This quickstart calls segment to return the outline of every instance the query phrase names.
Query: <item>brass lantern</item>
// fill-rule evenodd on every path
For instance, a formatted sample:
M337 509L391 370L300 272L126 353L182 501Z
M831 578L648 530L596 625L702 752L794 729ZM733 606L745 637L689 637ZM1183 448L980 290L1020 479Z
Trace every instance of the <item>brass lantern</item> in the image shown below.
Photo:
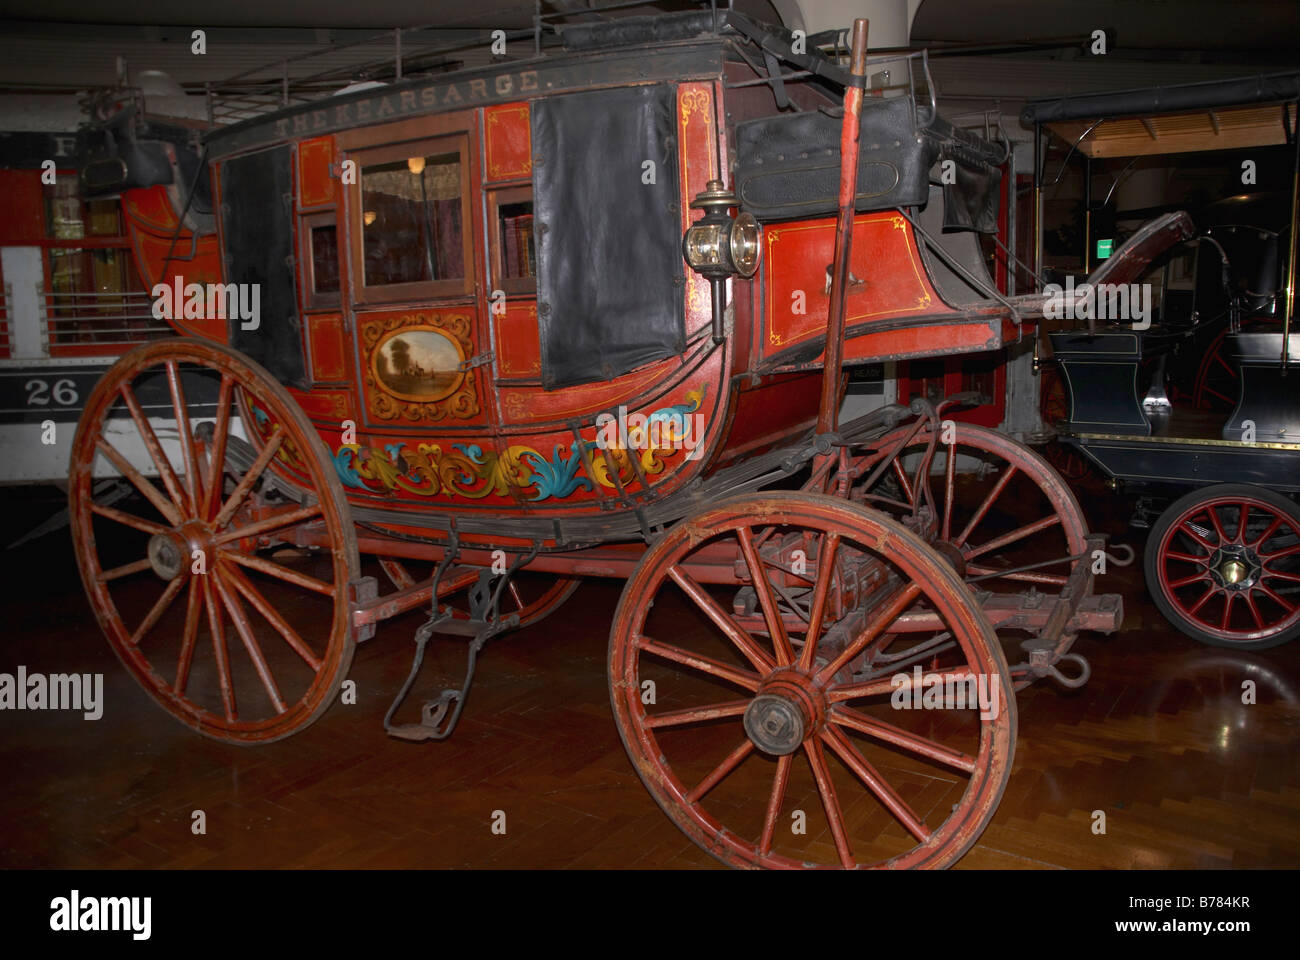
M688 228L683 239L683 255L690 267L711 282L713 315L713 336L716 343L724 339L723 317L725 302L724 282L731 276L752 277L757 269L761 253L759 224L751 214L742 212L733 217L729 211L739 203L735 194L724 187L722 180L709 180L706 187L690 204L691 209L704 209L705 215Z

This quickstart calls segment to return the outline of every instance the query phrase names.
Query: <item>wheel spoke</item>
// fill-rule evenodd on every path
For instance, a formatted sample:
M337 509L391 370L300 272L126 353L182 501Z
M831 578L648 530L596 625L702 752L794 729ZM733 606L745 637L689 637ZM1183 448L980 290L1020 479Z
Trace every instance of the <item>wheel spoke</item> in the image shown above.
M672 727L743 715L751 700L737 700L700 707L690 708L646 716L643 721L643 725L648 728Z
M1268 562L1287 556L1294 555L1300 552L1300 542L1292 546L1280 549L1271 553L1259 555L1263 561Z
M151 569L151 564L148 558L146 558L98 573L97 579L102 582L106 582L146 570Z
M143 638L156 624L170 606L176 596L184 585L185 581L183 577L176 577L169 582L166 588L129 640L132 645L138 645Z
M1283 523L1283 517L1279 516L1275 516L1273 522L1266 528L1262 534L1249 545L1261 551L1265 543Z
M1215 505L1211 504L1206 506L1206 511L1210 519L1215 532L1219 539L1220 544L1228 543L1229 539L1223 527Z
M920 583L910 582L898 590L879 608L879 612L873 611L874 617L830 664L823 667L817 674L817 681L824 683L844 666L865 650L867 646L886 632L886 628L895 621L900 614L910 606L921 593Z
M176 362L168 359L166 366L168 385L174 414L180 438L182 458L186 473L186 489L189 513L196 516L203 499L203 490L188 412Z
M213 542L218 546L235 540L256 537L271 531L302 522L322 514L324 509L318 504L282 512L240 528L227 530L213 538Z
M1164 553L1166 558L1189 563L1194 563L1204 567L1208 564L1209 556L1200 557L1172 550L1168 550Z
M759 854L765 856L770 853L776 826L784 800L787 788L792 758L792 754L786 754L779 757L763 825L763 829L759 844Z
M1248 590L1243 596L1249 610L1258 628L1263 629L1265 625L1264 622L1253 597L1253 590Z
M817 645L820 638L832 581L834 577L835 567L841 535L837 532L831 531L824 536L819 547L818 562L818 577L814 590L808 627L799 661L799 669L805 671L811 670Z
M168 528L156 523L108 506L102 506L92 502L90 508L92 512L123 525L154 535L168 533Z
M1008 464L1007 468L987 495L962 531L952 542L956 546L961 547L966 543L970 535L983 520L993 504L1001 495L1019 469L1013 464Z
M1255 587L1265 594L1275 603L1282 607L1290 614L1294 612L1296 608L1284 599L1265 584L1261 582Z
M907 751L972 775L976 768L976 758L929 739L867 716L850 707L839 705L834 708L830 715L831 721L864 734L874 739L892 744Z
M1237 532L1233 540L1234 543L1243 544L1247 528L1248 519L1250 508L1249 504L1245 502L1238 503L1239 509L1239 522Z
M281 565L261 558L222 548L219 552L220 557L229 560L279 579L327 596L333 597L336 591L335 585L324 582Z
M226 640L221 618L221 613L214 595L215 587L205 574L204 597L215 660L218 671L219 683L225 718L229 722L234 722L237 718L237 713Z
M731 641L756 670L763 674L775 669L774 661L763 651L749 634L692 578L684 571L675 566L669 569L668 574L682 590Z
M187 510L187 500L172 466L161 445L152 426L143 412L129 385L122 383L119 392L154 464L173 502L180 513L185 516Z
M286 713L286 707L242 606L224 581L220 567L211 574L213 578L212 582L229 614L273 706L278 714Z
M977 547L973 547L964 552L968 559L980 556L1003 547L1039 532L1061 522L1059 514L1053 514L1000 536Z
M1194 541L1198 543L1211 553L1218 549L1218 545L1212 542L1201 534L1194 528L1189 520L1182 523L1178 528L1179 532L1191 537Z
M692 653L675 646L658 642L641 635L637 640L638 647L644 652L691 668L737 685L751 691L757 691L761 678L756 674L736 668L707 656Z
M950 540L955 488L956 442L947 445L945 468L945 500L940 539L945 542Z
M1169 582L1168 586L1172 589L1180 588L1206 579L1208 575L1205 571L1202 571L1177 580Z
M1217 591L1214 585L1210 584L1202 595L1192 607L1188 608L1188 613L1195 616L1201 608Z
M101 436L96 439L96 448L118 469L120 473L140 491L168 522L175 526L180 526L183 522L182 515L175 505L167 500L157 488L150 482L115 448Z
M231 565L226 567L224 573L231 583L276 630L313 671L319 672L322 662L311 649L237 567Z
M201 516L206 519L211 517L222 493L224 470L224 461L228 438L232 403L233 381L229 374L223 373L218 397L217 418L215 423L208 470L208 475L203 494Z
M828 727L821 732L824 741L902 825L920 842L925 842L931 836L931 832L894 788L866 759L841 731L833 727Z
M219 529L226 526L270 461L277 453L285 437L281 425L276 423L261 452L240 481L212 522L214 528Z
M828 689L826 696L828 702L836 703L882 695L892 695L895 691L909 690L916 685L914 675L909 673L903 673L904 682L898 683L892 678L875 679L858 683L837 685ZM978 680L973 671L968 668L963 670L936 671L922 674L920 686L938 685L946 689L949 684L962 685Z
M696 803L728 775L737 768L740 764L755 749L752 740L745 739L707 776L691 791L686 796L686 802L691 803Z
M507 585L507 591L510 595L512 601L515 605L516 611L523 611L525 604L516 584L512 579Z
M847 869L854 867L854 861L838 801L826 762L820 739L815 737L804 741L803 748L814 777L841 864Z
M196 642L201 610L204 601L205 577L190 577L189 582L186 617L173 692L178 695L183 695L187 684Z
M1229 629L1230 618L1233 605L1236 598L1236 594L1229 592L1225 592L1225 602L1223 612L1221 616L1220 629L1225 631Z
M1233 404L1235 401L1227 395L1207 385L1205 387L1205 391L1229 404Z
M794 661L793 649L778 609L772 588L748 527L740 526L736 532L749 573L759 600L773 645L777 664L782 667L791 665Z
M1278 579L1290 582L1300 582L1300 574L1277 571L1266 566L1261 576L1265 578L1274 579Z
M1050 574L1027 571L1015 571L1003 573L997 568L971 564L966 566L966 577L981 576L995 576L999 579L1021 582L1062 586L1068 582L1068 577L1064 575Z

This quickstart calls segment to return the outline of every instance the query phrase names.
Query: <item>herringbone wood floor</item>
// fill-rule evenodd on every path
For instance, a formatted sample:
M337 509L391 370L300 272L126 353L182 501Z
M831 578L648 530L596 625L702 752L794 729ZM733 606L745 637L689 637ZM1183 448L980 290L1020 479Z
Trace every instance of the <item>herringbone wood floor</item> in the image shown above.
M103 672L106 715L94 723L70 713L4 712L0 742L0 867L717 867L660 812L633 773L613 725L605 677L606 639L620 584L590 581L560 613L536 627L495 642L486 651L459 730L446 743L410 745L383 736L380 719L406 672L418 613L381 625L378 637L359 648L351 673L359 694L356 706L335 705L315 726L286 740L259 748L227 747L191 734L153 705L113 658L85 602L64 531L5 554L5 639L0 670ZM1143 593L1138 564L1107 578L1105 589L1124 592L1128 618L1121 636L1084 636L1076 648L1094 664L1092 682L1076 693L1043 684L1022 693L1014 772L995 818L961 868L1300 866L1300 643L1253 655L1215 650L1182 637L1165 624ZM54 490L3 493L5 543L59 506ZM1125 502L1097 490L1084 503L1093 525L1141 548L1141 533L1124 529ZM458 677L463 652L448 641L432 650L424 676ZM1258 705L1241 704L1241 683L1256 681ZM191 812L206 812L207 835L191 834ZM496 810L506 812L506 835L489 830ZM1093 811L1106 813L1106 834L1093 834Z

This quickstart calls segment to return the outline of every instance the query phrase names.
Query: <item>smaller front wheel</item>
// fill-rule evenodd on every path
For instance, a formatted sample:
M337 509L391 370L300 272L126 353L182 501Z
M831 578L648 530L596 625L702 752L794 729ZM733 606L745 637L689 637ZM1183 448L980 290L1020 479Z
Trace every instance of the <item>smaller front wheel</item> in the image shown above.
M1154 524L1147 543L1144 566L1148 588L1160 612L1183 633L1210 645L1249 650L1265 649L1285 643L1300 634L1300 508L1288 498L1267 489L1243 484L1222 484L1192 491L1172 504Z

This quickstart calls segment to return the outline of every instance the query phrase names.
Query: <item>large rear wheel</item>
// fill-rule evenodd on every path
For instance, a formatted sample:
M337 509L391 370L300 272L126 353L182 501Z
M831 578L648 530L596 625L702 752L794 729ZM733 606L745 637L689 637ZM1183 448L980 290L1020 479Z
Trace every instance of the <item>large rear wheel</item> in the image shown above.
M228 347L189 338L153 342L128 352L102 377L87 402L74 442L69 491L72 532L79 568L92 608L116 655L155 701L183 723L214 739L244 744L274 741L300 730L320 716L332 702L353 658L354 633L349 620L350 590L359 568L355 534L337 473L311 423L286 390L262 367ZM252 466L232 476L227 452L247 430L237 412L256 408L265 418L263 432L254 434ZM324 547L305 549L293 544L292 532L308 524ZM121 480L111 503L102 493L106 477Z

